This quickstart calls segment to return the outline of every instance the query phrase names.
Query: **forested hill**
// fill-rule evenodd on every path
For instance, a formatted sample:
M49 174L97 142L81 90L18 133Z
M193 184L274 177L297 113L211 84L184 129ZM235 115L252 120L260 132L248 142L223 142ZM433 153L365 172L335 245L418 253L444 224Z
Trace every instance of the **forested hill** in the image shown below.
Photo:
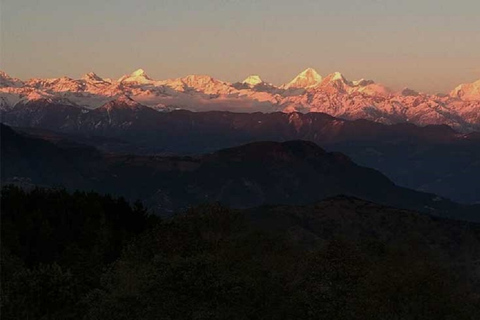
M480 276L477 269L480 256L480 225L473 223L453 221L383 206L350 197L330 198L311 206L264 206L247 210L232 210L216 204L195 207L165 220L150 216L140 204L130 204L121 198L81 192L69 193L63 190L43 189L24 190L9 186L1 190L1 247L2 319L326 319L477 319L480 315Z

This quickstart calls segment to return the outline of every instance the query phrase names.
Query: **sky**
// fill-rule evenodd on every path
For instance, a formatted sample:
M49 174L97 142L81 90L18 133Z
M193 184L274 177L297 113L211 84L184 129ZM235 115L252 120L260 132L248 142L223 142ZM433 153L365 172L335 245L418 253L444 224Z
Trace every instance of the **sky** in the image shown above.
M396 89L407 87L430 93L447 92L459 84L480 79L480 0L474 0L209 0L0 0L0 69L15 77L21 78L70 76L75 79L92 70L102 77L116 78L142 67L154 79L176 78L190 74L207 74L219 79L231 82L241 81L251 74L258 74L266 81L278 85L289 81L297 74L308 67L313 67L323 76L336 71L342 72L347 79L353 80L361 78L371 79Z

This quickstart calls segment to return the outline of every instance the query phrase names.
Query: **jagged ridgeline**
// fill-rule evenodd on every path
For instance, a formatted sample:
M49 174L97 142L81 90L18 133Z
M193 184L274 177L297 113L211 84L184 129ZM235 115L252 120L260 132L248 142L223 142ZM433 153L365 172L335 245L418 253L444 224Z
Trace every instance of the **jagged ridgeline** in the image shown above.
M98 108L122 96L127 96L139 103L155 110L165 112L178 109L197 111L206 111L217 110L239 112L321 112L348 120L365 119L387 124L410 123L420 125L445 124L463 132L480 131L480 81L459 85L448 94L435 95L418 92L408 88L398 91L393 90L371 80L362 79L350 81L343 74L336 72L323 77L312 68L308 68L288 83L278 86L264 81L257 75L248 76L243 82L231 83L213 78L207 75L191 75L176 79L154 80L141 68L116 80L101 77L91 72L78 79L66 77L47 79L36 78L25 81L11 77L3 72L0 73L0 107L5 115L15 110L28 109L27 105L31 102L47 100L78 108L84 112Z

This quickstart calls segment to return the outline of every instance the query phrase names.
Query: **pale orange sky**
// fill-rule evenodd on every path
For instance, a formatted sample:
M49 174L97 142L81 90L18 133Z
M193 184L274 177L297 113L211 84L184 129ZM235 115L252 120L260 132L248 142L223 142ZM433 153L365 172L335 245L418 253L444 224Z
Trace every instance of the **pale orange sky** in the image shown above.
M303 0L212 0L208 1L188 0L146 0L142 1L112 0L24 0L2 0L0 11L1 43L0 68L13 76L21 78L70 76L75 78L93 70L101 76L115 78L139 68L145 69L150 76L157 79L173 78L190 74L206 74L231 82L240 81L250 74L259 74L264 80L277 84L285 83L307 67L313 67L323 76L339 70L349 79L368 78L396 89L407 87L433 93L449 91L458 84L480 79L480 0L347 0L325 1Z

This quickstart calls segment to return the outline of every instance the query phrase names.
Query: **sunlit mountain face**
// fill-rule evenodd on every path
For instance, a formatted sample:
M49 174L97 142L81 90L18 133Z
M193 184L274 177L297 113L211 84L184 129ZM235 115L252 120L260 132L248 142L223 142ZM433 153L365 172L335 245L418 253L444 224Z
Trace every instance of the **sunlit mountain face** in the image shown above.
M136 102L159 111L168 111L182 109L193 111L209 111L213 110L239 112L303 112L320 112L348 120L365 119L386 124L411 123L422 126L432 124L445 124L461 132L480 131L480 80L473 83L459 85L446 95L434 95L423 93L407 88L397 92L371 80L360 79L351 81L339 72L323 76L313 69L309 68L295 77L288 83L278 86L266 82L258 75L251 75L241 82L231 83L219 80L206 75L191 75L176 79L158 80L152 79L142 68L115 80L103 78L92 72L86 74L80 79L73 79L66 77L47 79L32 79L25 81L8 76L5 72L0 72L0 108L4 114L20 108L30 102L39 100L54 101L88 110L98 108L121 96L127 96Z

